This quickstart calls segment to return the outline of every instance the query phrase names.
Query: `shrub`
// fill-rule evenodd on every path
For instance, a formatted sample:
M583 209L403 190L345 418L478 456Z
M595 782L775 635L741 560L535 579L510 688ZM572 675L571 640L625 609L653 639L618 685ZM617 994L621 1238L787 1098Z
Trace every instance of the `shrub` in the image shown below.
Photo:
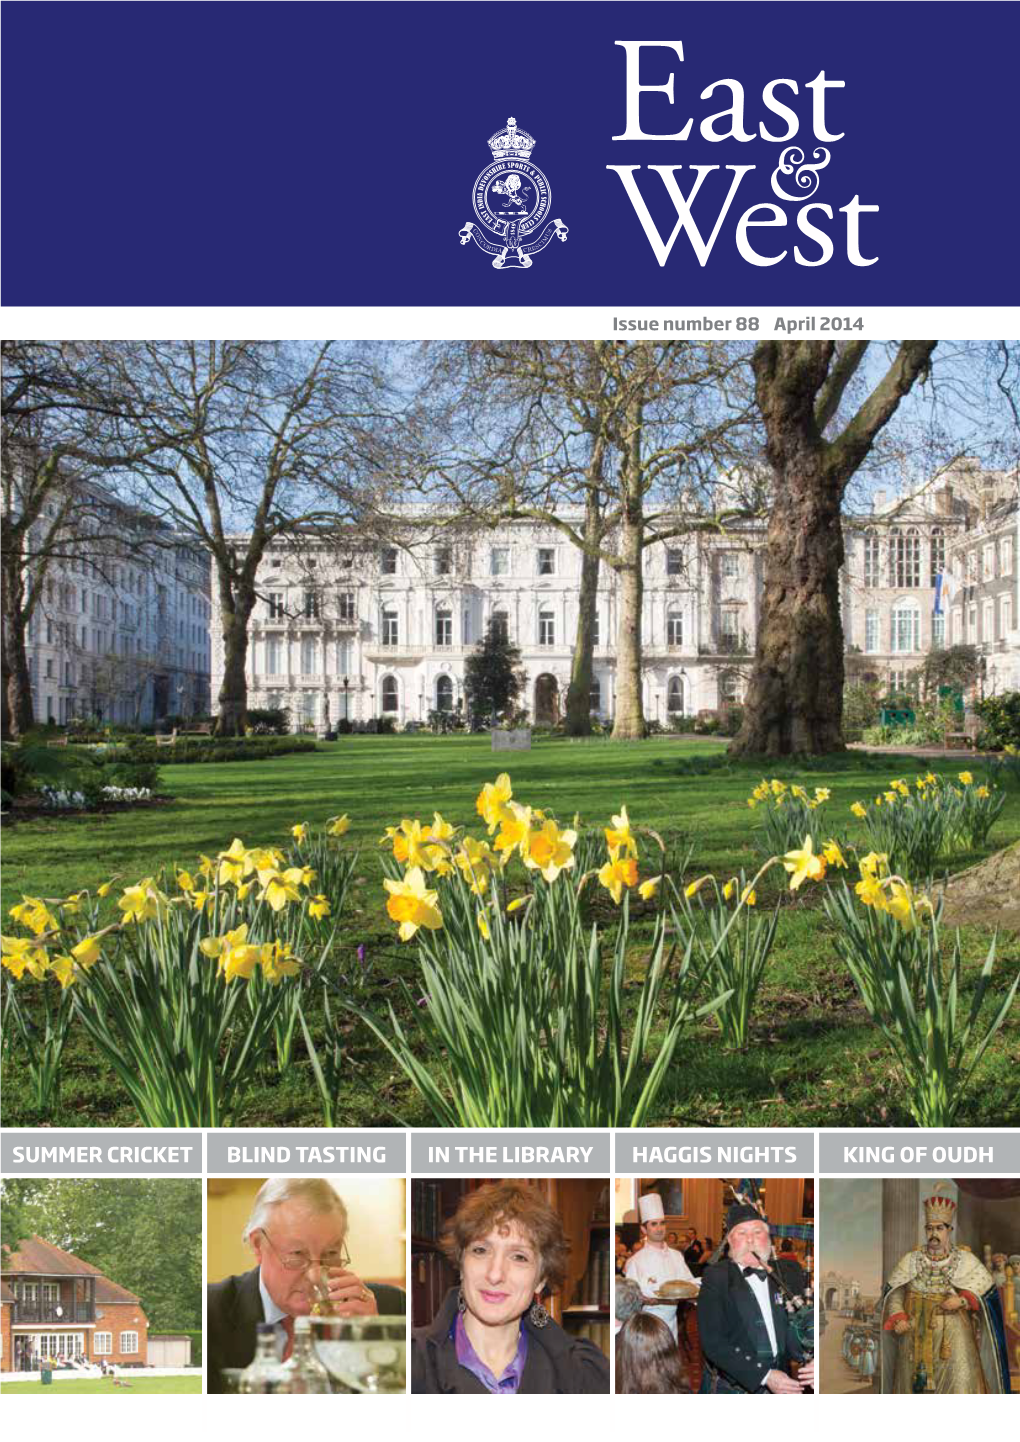
M267 708L249 708L247 715L248 724L252 735L287 735L290 730L290 710L285 707L269 707Z
M982 749L999 750L1009 745L1020 746L1020 691L1013 691L989 697L975 703L974 709L985 725L978 739L978 744Z
M256 761L270 759L284 755L317 750L314 737L284 736L280 737L216 738L179 738L173 746L158 749L153 745L141 742L130 748L132 761L163 765L211 763L225 761Z

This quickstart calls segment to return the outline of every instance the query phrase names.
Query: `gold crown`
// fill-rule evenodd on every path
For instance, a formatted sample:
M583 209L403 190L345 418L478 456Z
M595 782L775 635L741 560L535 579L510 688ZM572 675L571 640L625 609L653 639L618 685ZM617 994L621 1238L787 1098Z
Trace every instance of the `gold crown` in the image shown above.
M934 1195L924 1200L924 1204L926 1224L943 1223L949 1226L953 1226L956 1209L956 1204L950 1197L938 1194L937 1187Z
M531 136L517 128L517 123L515 117L509 117L506 129L490 137L488 144L494 159L499 159L507 156L528 160L536 142Z

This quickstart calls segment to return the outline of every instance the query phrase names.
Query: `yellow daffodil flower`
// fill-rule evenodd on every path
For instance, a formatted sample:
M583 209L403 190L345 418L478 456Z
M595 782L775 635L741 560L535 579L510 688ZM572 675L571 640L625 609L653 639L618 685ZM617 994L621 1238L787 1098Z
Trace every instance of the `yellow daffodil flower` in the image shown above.
M964 786L970 786L973 782L973 777L971 772L965 770L958 773L958 778Z
M611 817L612 826L605 828L605 836L610 857L613 861L621 854L637 859L638 853L637 843L632 833L626 807L622 805L620 814Z
M685 898L692 899L705 884L712 880L711 875L705 875L688 884L685 889Z
M199 863L199 871L202 876L207 879L211 879L215 874L216 870L216 864L213 859L204 854L200 854Z
M747 806L752 810L756 808L758 804L757 799L753 796L747 799Z
M862 879L855 884L855 893L863 904L881 909L885 909L885 895L880 880L873 876L862 875Z
M734 878L725 883L722 889L722 896L725 901L729 901L735 893L738 881Z
M0 958L3 966L11 972L19 981L27 968L36 980L42 980L49 967L49 958L45 947L31 938L0 937Z
M531 898L526 896L517 898L508 903L506 910L508 915L514 913L526 904Z
M826 869L826 862L823 856L814 854L812 839L808 834L801 848L790 851L783 857L783 865L790 876L789 887L791 891L797 890L805 879L820 880L824 878Z
M526 857L532 821L532 811L530 807L523 806L516 802L510 801L504 809L499 832L493 844L495 850L508 856L518 849L526 860Z
M484 911L479 911L476 915L476 920L478 929L484 940L490 940L490 931L488 921Z
M59 924L42 899L23 895L22 902L12 907L9 913L13 919L39 936L48 931L57 929Z
M279 912L290 902L300 902L300 895L298 888L302 878L301 868L289 868L282 872L273 873L265 882L259 895L259 900L266 901L275 912Z
M96 936L86 936L71 949L72 958L87 970L101 958L101 947L100 938Z
M814 799L816 805L822 804L830 799L831 793L830 788L816 787Z
M909 797L910 791L904 779L895 779L890 783L890 787L902 797Z
M790 794L796 799L804 801L808 801L807 791L798 784L793 784L790 789Z
M825 844L822 851L822 855L827 865L845 869L847 867L847 863L839 846L835 840L829 839Z
M152 877L145 877L133 887L126 888L117 903L118 908L124 913L124 921L140 923L157 918L165 909L169 900L155 885Z
M991 793L987 785L981 785L976 788L975 793L976 797L983 800L988 798Z
M192 893L196 888L196 884L194 879L190 873L186 871L179 871L176 878L179 889L185 893Z
M891 806L895 805L898 799L898 793L892 790L888 790L883 793L886 803Z
M494 864L494 859L488 843L466 835L463 839L460 848L454 857L454 861L468 883L473 894L480 896L488 889L490 872Z
M861 802L856 801L850 807L851 813L860 819L865 819L867 815L867 809Z
M61 904L61 909L69 915L76 915L80 913L82 899L87 893L83 891L68 896Z
M456 828L442 817L440 813L435 812L432 824L428 828L427 834L429 839L434 842L447 842L454 836Z
M348 830L351 824L347 813L340 816L329 818L327 822L328 834L337 837L344 835Z
M501 773L494 783L485 783L476 800L476 812L485 820L490 836L502 822L504 809L512 798L512 786L508 773Z
M633 857L611 859L598 871L598 880L609 892L615 904L620 905L624 889L638 885L638 873L637 864Z
M54 956L50 969L52 974L59 980L61 987L65 989L72 984L75 979L75 964L72 956L62 953Z
M251 879L236 886L236 897L239 902L246 899L255 884L255 880ZM207 891L196 891L192 896L192 904L196 910L201 910L210 895Z
M259 948L251 948L258 951L258 958L265 980L271 985L276 985L284 978L299 974L302 964L299 958L293 956L289 943L270 942L264 944Z
M108 895L115 883L116 878L114 878L97 886L97 896L101 899L105 899Z
M307 823L299 823L291 826L291 833L298 845L302 845L306 841L308 830Z
M752 886L746 886L741 894L740 903L752 907L756 905L756 893Z
M888 875L888 855L884 853L871 852L864 856L859 858L859 866L860 874L863 879L881 879Z
M530 831L527 839L524 861L526 868L538 870L549 884L556 880L562 870L574 868L575 862L573 851L577 838L576 832L569 829L561 831L554 820L546 820L540 829Z
M643 901L648 901L653 900L657 895L660 885L660 878L651 878L641 883L638 888L639 895Z
M401 940L410 940L421 926L435 931L442 927L442 918L437 905L437 892L426 889L424 873L419 867L411 867L400 882L386 878L383 884L389 895L387 911L391 919L399 923L398 933Z
M321 894L316 896L309 902L308 909L310 915L317 920L323 919L330 915L331 908L329 901L326 896Z

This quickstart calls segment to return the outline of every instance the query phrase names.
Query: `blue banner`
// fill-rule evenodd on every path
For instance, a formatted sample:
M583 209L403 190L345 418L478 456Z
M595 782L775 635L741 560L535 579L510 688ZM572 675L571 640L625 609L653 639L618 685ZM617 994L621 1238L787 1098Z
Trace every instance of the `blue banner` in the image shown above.
M25 4L3 6L2 188L5 216L4 304L377 305L609 304L646 305L1008 305L1020 300L1015 235L1017 6L979 3L391 4Z

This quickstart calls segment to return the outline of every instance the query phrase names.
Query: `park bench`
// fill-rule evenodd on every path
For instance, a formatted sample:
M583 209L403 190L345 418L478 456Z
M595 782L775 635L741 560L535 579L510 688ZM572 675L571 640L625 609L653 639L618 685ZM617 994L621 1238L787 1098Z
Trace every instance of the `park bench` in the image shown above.
M46 745L51 748L65 748L69 745L68 738L65 734L64 736L47 741Z
M948 752L955 749L972 750L976 748L977 737L979 728L977 724L965 726L962 730L945 732L943 739L944 750Z
M169 735L159 734L157 733L154 738L157 748L162 748L172 746L176 743L178 732L175 727Z
M213 729L213 723L209 722L197 723L192 727L182 730L176 734L183 736L211 736Z

